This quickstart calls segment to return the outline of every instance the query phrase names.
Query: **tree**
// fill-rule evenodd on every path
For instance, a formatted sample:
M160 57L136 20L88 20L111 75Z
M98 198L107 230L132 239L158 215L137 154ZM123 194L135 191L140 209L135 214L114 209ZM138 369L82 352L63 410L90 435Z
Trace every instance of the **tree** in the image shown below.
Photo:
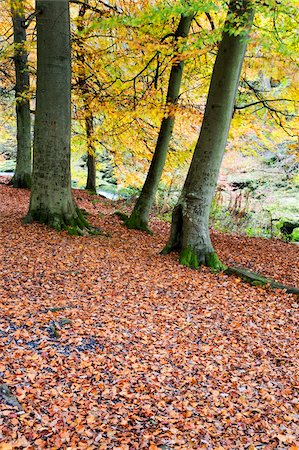
M165 163L169 145L173 130L175 118L175 106L178 100L182 78L184 65L184 61L177 51L174 57L174 62L172 65L169 79L166 103L167 113L163 119L161 125L155 150L146 179L139 197L130 216L126 222L127 227L150 232L148 225L150 211L152 206ZM182 14L181 18L174 36L177 45L179 38L185 38L188 36L192 20L194 16L193 14L186 15Z
M84 40L82 38L84 31L83 21L88 4L88 0L80 6L79 13L79 20L77 24L78 36L77 43L78 41L78 49L76 53L77 59L80 64L78 74L78 86L82 97L84 116L85 129L87 144L87 174L86 189L92 192L96 193L96 158L94 142L94 115L90 103L89 87L87 82L86 63L84 44Z
M214 66L201 129L188 173L179 199L173 211L171 229L169 241L162 253L167 253L176 249L180 252L180 263L189 267L197 268L202 264L218 269L222 266L213 247L210 237L208 224L211 204L216 185L229 131L242 65L244 58L249 32L251 28L253 19L253 12L250 0L231 0L222 36Z
M71 90L71 65L69 7L67 0L36 0L37 20L37 89L35 131L34 141L32 189L29 210L25 219L26 223L34 221L47 224L57 230L72 227L76 232L80 232L88 225L83 216L76 206L71 191L70 162L70 144L71 110L70 104Z
M29 188L31 185L31 124L30 107L29 90L30 84L28 64L28 53L26 49L26 34L24 10L24 6L23 2L18 2L12 1L11 6L11 12L13 25L14 43L14 54L15 76L16 80L15 85L16 114L17 122L17 156L15 173L11 181L12 185L17 188Z

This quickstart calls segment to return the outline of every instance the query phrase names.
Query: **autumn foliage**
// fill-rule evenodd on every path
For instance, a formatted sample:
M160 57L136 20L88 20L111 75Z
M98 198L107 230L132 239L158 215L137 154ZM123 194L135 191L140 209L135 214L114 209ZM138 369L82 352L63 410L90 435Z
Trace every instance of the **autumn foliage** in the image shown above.
M116 450L147 449L151 450L182 449L298 449L298 319L299 305L295 296L276 290L248 285L236 277L210 273L206 268L196 271L179 266L175 255L158 256L168 236L168 225L153 218L151 222L154 237L124 228L114 210L127 207L75 190L77 203L90 213L89 221L103 230L102 236L71 237L65 231L59 234L40 224L20 225L28 207L29 192L2 185L0 189L1 262L0 383L7 387L21 407L13 406L0 393L0 449L112 449ZM213 242L222 260L227 263L241 264L284 283L299 286L298 246L277 241L231 236L212 232Z

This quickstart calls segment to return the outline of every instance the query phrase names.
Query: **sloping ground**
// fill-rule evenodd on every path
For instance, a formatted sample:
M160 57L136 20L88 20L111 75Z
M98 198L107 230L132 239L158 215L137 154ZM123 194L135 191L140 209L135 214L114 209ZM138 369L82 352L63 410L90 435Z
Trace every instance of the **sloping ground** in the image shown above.
M157 255L167 238L168 226L155 220L153 226L155 237L125 229L113 214L115 207L109 201L91 202L92 198L82 191L75 192L80 206L91 212L90 220L111 236L72 237L64 233L58 234L40 225L22 226L20 220L28 208L29 193L1 185L0 190L1 311L0 326L0 380L19 402L23 411L10 404L9 397L0 395L0 449L145 449L288 449L299 449L298 342L299 305L296 298L283 292L247 285L238 278L212 274L206 269L195 271L179 266L176 255L162 256ZM215 233L214 242L224 262L239 263L285 283L298 285L298 248L292 244L231 236Z
M265 276L273 279L286 285L291 285L299 287L299 246L294 243L286 243L276 239L251 238L242 236L232 235L214 232L212 234L213 240L221 258L226 264L246 267L250 270L257 271Z

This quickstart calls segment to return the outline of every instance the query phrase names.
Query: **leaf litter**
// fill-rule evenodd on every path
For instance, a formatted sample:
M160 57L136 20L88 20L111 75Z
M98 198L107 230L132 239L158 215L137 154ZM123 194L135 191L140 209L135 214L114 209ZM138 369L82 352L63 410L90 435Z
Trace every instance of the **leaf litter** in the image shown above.
M151 225L155 236L126 229L114 214L117 209L130 207L103 199L97 203L85 192L73 191L79 206L89 212L89 220L111 236L70 237L65 231L59 234L39 224L23 226L21 220L28 208L29 192L2 185L0 189L1 257L0 380L22 409L0 397L0 449L112 449L116 450L147 449L152 450L193 449L282 449L299 450L298 311L297 297L283 291L248 285L237 277L211 273L207 268L196 271L180 266L176 255L160 256L159 252L167 240L170 226L153 218ZM213 242L223 262L239 264L282 282L298 286L298 246L277 241L233 236L212 232Z

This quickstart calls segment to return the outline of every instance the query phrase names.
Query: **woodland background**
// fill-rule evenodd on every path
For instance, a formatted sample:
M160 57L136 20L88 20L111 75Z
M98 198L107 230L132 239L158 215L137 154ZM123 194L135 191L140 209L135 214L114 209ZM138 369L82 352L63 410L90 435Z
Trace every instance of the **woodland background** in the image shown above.
M137 196L144 180L154 149L161 120L165 112L165 99L170 68L174 57L173 43L169 35L175 31L180 13L179 3L130 1L107 4L90 0L84 14L80 16L80 2L71 3L73 60L72 178L74 187L84 188L86 181L86 153L89 144L85 128L86 112L84 108L85 101L93 116L94 130L92 144L97 160L97 190L126 197ZM278 236L285 220L297 225L299 221L297 112L298 84L297 58L298 54L297 11L294 1L269 10L269 15L257 14L245 60L225 157L212 211L212 223L217 229L243 233L249 235ZM181 50L185 65L182 87L176 111L175 127L166 164L156 201L156 213L168 220L183 183L200 127L210 78L224 16L220 2L201 2L188 39L183 42ZM14 84L12 28L9 3L1 1L1 62L0 80L1 86L0 171L11 171L14 167L15 149ZM27 27L31 82L31 108L34 112L35 86L35 21L30 19ZM86 81L84 94L79 85L83 70ZM27 15L32 14L34 4L29 1L27 5ZM296 240L298 235L294 232L292 240Z

